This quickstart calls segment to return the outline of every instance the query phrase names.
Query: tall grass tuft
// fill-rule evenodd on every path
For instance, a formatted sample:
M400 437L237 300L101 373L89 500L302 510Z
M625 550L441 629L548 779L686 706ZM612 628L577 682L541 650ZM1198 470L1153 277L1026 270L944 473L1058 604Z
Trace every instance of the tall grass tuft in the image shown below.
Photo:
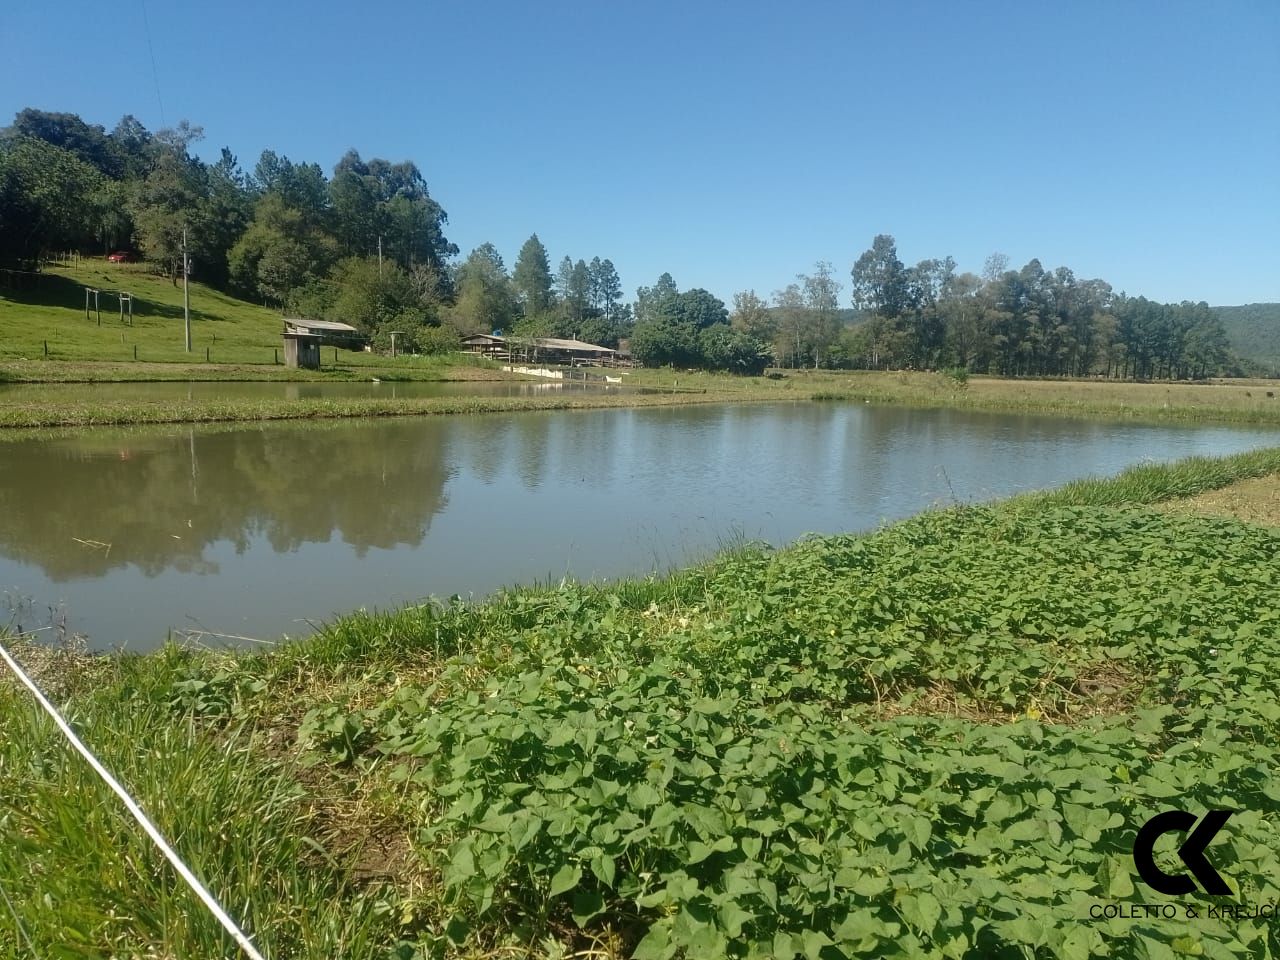
M1268 448L1220 458L1193 457L1170 464L1151 464L1132 467L1112 478L1087 478L1069 483L1056 490L1028 495L1016 502L1035 507L1062 506L1104 506L1153 504L1172 499L1189 497L1239 481L1280 472L1280 448Z
M308 807L287 763L271 759L272 749L248 728L225 728L216 737L198 728L194 719L176 717L166 699L181 659L169 652L124 666L103 693L71 684L73 698L67 717L93 752L122 781L182 857L268 957L322 958L371 955L372 912L344 874L316 851ZM17 684L5 678L0 685L0 833L0 883L9 905L0 905L0 956L98 956L106 945L111 956L211 957L235 955L236 946L180 879L110 791L64 741L52 723Z

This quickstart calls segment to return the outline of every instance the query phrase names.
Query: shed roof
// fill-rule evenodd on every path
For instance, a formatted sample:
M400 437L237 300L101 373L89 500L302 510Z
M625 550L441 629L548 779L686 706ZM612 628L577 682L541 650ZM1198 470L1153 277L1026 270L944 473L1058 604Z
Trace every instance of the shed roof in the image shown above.
M581 352L614 353L615 351L610 348L592 344L575 339L549 338L537 338L534 342L537 346L552 349Z
M324 331L358 333L357 329L351 325L339 322L329 321L286 318L285 323L298 329Z
M618 352L613 349L575 339L540 337L524 341L540 348L558 350L569 352L609 354ZM484 342L493 343L505 343L508 338L494 334L475 334L462 338L462 342L471 344ZM517 337L517 341L523 340Z

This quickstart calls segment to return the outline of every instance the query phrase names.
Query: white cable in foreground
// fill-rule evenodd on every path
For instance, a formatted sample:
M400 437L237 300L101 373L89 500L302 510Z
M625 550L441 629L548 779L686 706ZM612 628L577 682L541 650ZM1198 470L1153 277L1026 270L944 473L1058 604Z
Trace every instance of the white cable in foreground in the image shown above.
M4 647L0 643L0 657L31 692L71 744L115 793L192 890L213 914L222 926L236 941L251 960L265 960L247 937L167 843L159 831L121 785L85 746L55 708Z

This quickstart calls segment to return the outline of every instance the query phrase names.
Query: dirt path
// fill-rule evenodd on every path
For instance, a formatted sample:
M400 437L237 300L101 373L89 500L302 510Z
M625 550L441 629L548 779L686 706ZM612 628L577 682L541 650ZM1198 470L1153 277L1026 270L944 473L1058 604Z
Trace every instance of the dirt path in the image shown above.
M1273 474L1268 476L1236 482L1225 487L1187 499L1167 502L1155 508L1170 513L1229 517L1257 524L1280 527L1280 474Z

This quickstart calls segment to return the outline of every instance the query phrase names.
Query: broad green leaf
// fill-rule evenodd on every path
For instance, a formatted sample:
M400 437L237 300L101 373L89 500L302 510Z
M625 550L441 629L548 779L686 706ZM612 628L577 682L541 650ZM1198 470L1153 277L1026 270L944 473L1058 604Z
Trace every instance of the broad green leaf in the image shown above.
M581 868L576 865L566 864L559 869L552 879L548 893L549 897L556 897L576 887L581 877Z
M941 905L935 896L927 891L923 891L916 893L906 893L900 897L899 908L904 919L915 928L926 934L931 934L941 917Z

